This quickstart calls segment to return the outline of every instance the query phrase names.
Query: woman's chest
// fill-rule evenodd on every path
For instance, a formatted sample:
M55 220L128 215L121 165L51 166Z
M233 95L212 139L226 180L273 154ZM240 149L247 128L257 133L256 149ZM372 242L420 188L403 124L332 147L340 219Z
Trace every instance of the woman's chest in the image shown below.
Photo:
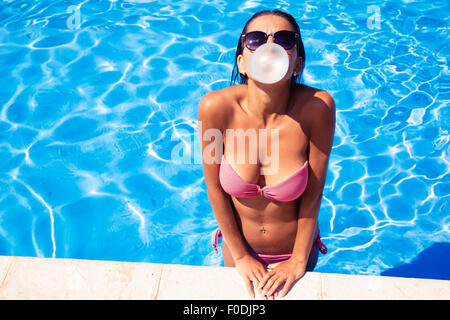
M299 122L291 118L278 122L277 125L269 125L265 127L258 127L248 121L243 120L234 122L225 130L223 138L224 144L224 156L239 176L247 182L260 185L261 186L277 184L301 167L307 159L308 138Z

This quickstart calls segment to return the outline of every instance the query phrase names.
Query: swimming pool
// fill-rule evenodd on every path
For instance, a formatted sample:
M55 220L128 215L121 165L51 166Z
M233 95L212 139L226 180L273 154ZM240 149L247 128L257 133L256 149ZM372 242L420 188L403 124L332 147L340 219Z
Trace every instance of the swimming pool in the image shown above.
M246 21L257 11L276 8L289 12L299 21L306 52L305 84L328 90L335 99L337 112L335 136L319 219L322 239L330 251L320 257L315 271L354 274L377 274L450 279L450 169L450 94L448 1L372 1L368 4L352 1L183 1L18 1L4 1L0 7L0 72L3 81L0 92L0 255L93 259L200 265L222 265L222 257L211 249L211 235L217 225L208 200L199 157L197 111L199 99L207 92L229 86L237 39Z

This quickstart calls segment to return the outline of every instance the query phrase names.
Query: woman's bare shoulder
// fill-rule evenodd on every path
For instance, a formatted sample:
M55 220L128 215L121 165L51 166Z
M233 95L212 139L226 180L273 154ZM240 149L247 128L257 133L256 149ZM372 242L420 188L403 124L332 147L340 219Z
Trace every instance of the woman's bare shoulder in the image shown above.
M232 103L236 101L242 94L244 88L243 85L236 85L228 87L222 89L211 91L205 94L201 99L200 104L215 105L219 104L220 105Z
M305 124L309 135L310 129L310 125L315 126L324 124L324 120L328 118L335 118L335 103L333 98L330 93L325 90L303 85L297 85L296 89L297 89L302 98L301 101L301 116L302 120Z
M229 118L232 113L233 107L239 99L241 99L243 88L241 84L232 86L217 90L206 93L201 99L199 103L199 107L198 112L199 118L213 118L220 119L224 121Z
M330 93L325 90L316 88L302 84L296 84L296 90L297 96L298 96L303 108L309 114L314 110L322 109L322 107L327 107L330 111L334 111L334 101Z

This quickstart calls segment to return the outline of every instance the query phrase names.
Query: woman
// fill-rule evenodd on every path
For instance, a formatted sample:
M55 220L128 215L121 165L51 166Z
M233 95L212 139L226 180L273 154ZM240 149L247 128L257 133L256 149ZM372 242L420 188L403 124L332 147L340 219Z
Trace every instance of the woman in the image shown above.
M201 134L200 141L203 158L203 167L208 196L223 237L222 247L225 266L236 267L245 282L248 292L254 298L254 285L262 297L272 299L278 288L282 287L280 297L286 295L293 283L302 277L305 272L313 269L317 258L317 244L321 245L317 221L334 134L335 122L335 108L333 98L325 91L297 83L304 67L305 55L298 25L293 17L280 10L258 12L247 22L240 37L236 55L235 67L239 72L240 84L208 93L200 100L198 118L202 133L209 129L220 130L223 143L223 154L215 154L214 159L222 161L205 161L207 142ZM266 42L275 42L285 49L289 58L289 66L286 76L275 84L266 84L256 81L249 72L249 63L254 49ZM270 159L277 162L275 173L263 175L259 173L275 164L260 156L256 162L248 161L255 152L261 154L274 149L260 142L234 151L234 143L226 132L231 129L260 134L262 129L277 133L278 139L275 150ZM245 157L246 161L235 161L234 154ZM269 134L269 144L275 139Z

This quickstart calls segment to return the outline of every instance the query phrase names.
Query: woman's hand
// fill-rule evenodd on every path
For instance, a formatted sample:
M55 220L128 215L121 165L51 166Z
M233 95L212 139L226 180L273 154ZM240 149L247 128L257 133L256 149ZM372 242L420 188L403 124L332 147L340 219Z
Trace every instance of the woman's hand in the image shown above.
M278 263L268 265L267 268L269 271L264 276L260 284L260 288L263 296L271 297L280 286L284 283L284 286L281 292L279 297L281 298L285 296L291 287L293 283L302 277L305 273L306 267L306 263L301 263L294 260L289 259Z
M268 273L265 266L251 256L247 255L241 258L235 260L235 266L237 270L244 280L246 288L249 294L254 300L255 297L254 288L255 286L262 297L261 290L259 285L263 279L264 275Z

